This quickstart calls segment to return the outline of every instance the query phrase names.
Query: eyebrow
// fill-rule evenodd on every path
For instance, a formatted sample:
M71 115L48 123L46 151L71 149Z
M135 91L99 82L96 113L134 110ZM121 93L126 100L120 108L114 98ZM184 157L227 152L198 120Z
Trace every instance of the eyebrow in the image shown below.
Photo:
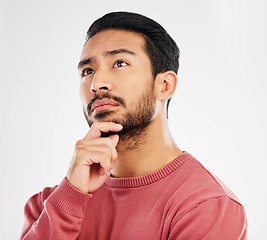
M122 53L126 53L132 55L137 55L134 52L125 48L119 48L121 49L117 49L105 52L104 53L103 55L106 56L111 56L116 55ZM86 59L81 60L78 64L78 69L82 68L82 66L89 64L95 60L97 58L95 57L91 57Z

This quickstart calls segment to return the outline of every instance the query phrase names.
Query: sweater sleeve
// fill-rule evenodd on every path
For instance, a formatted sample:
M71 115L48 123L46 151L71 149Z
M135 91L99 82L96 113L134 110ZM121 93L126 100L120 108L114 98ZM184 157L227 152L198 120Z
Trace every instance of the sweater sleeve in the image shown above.
M197 240L201 239L206 240L247 240L247 225L245 213L243 206L237 202L227 197L220 197L218 198L210 199L202 202L191 207L185 211L182 215L176 216L171 227L168 239L171 240L183 240L188 239L193 240Z
M33 240L31 239L39 240L43 239L52 240L60 239L71 240L75 240L79 234L83 216L83 208L86 202L92 195L83 193L74 188L66 179L62 181L51 194L51 189L44 189L44 191L31 197L26 204L24 210L25 220L20 240Z

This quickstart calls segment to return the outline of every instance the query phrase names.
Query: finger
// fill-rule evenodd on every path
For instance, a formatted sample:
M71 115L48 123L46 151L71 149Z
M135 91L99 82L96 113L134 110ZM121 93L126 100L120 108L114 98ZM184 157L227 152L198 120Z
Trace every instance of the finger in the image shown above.
M101 136L101 132L107 132L111 131L116 132L120 131L122 129L122 125L114 123L115 122L96 122L98 123L94 123L91 128L88 132L84 138L85 139L92 139L99 138Z
M96 152L98 151L94 152L94 155L87 159L87 162L90 163L97 164L98 166L98 163L100 167L99 170L99 174L102 175L110 175L110 172L112 168L112 163L110 161L110 156L107 155L109 154L102 152Z
M92 159L94 158L93 153L96 152L101 152L107 154L108 158L108 159L111 163L112 166L116 161L118 157L116 149L114 147L110 148L105 146L97 146L85 147L87 146L79 148L81 151L85 151L87 152L87 156Z
M118 135L114 135L106 138L90 139L91 140L86 139L80 140L76 143L76 149L83 149L88 151L88 152L96 150L103 151L111 151L112 162L113 160L114 162L117 157L117 152L115 148L119 140L119 136Z
M119 138L118 134L107 137L103 137L94 139L84 139L77 141L76 145L81 146L92 146L97 145L95 146L102 145L111 147L115 147L115 146L118 142Z
M93 164L99 164L103 167L105 168L109 168L111 164L110 161L110 152L106 151L104 153L101 149L100 152L98 149L93 151L88 152L88 150L86 149L80 149L80 150L77 154L77 156L80 160L80 164L86 166L90 166Z
M117 135L112 135L107 138L110 138L111 139L114 146L115 148L117 145L119 140L119 136L116 134Z
M100 146L102 145L96 146L97 145L93 146L80 146L79 151L85 152L87 154L85 155L87 159L87 155L91 160L94 159L94 154L99 153L103 153L107 155L108 156L108 160L112 163L116 161L117 157L117 153L114 147L111 148L106 146ZM95 162L93 163L97 163L99 162Z

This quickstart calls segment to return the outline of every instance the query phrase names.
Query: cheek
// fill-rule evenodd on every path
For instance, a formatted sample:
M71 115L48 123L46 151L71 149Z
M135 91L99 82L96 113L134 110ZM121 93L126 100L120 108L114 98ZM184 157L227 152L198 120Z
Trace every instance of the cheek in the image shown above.
M144 94L144 92L146 92L150 94L152 94L152 87L154 80L152 75L150 75L146 72L139 72L137 73L136 71L131 73L128 72L127 76L125 76L124 81L120 81L119 84L116 84L119 95L126 100L128 104L135 103L140 95Z
M133 92L134 91L140 92L141 91L147 86L148 81L152 81L150 79L150 77L146 72L141 69L141 70L136 71L136 69L132 69L122 73L117 79L118 79L116 86L117 88L123 89L123 91L129 91L129 93Z

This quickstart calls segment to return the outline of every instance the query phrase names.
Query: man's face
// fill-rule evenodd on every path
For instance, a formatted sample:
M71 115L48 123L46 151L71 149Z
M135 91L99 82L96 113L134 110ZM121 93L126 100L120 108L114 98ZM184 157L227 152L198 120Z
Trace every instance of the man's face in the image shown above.
M133 135L136 131L140 131L150 123L153 117L155 109L154 80L152 73L150 61L145 51L144 44L144 40L142 36L132 32L119 30L105 30L94 35L86 44L81 55L81 60L79 64L79 69L81 76L81 92L84 114L90 126L96 121L110 121L122 124L123 126L122 134L131 131Z

